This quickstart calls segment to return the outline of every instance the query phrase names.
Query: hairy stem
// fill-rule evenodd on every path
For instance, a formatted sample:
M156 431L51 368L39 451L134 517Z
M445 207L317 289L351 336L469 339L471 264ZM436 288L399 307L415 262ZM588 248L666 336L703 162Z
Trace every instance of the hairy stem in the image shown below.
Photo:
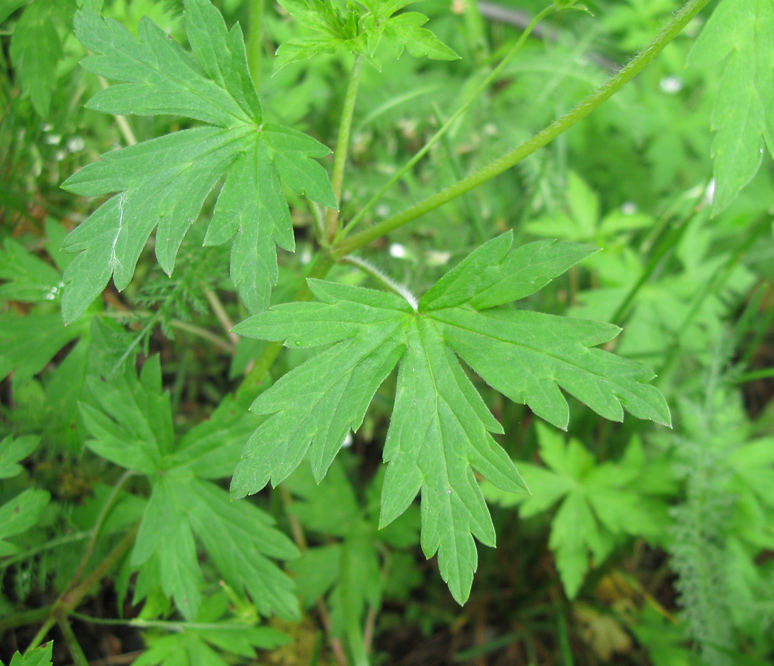
M364 62L364 55L358 55L355 60L345 98L342 113L334 160L334 165L331 183L333 191L341 208L341 195L350 139L355 104ZM338 231L339 212L329 208L327 216L327 241L332 242Z
M514 149L451 186L402 212L388 218L368 229L337 243L334 247L334 256L342 257L460 196L506 171L556 138L586 117L636 76L658 55L709 2L709 0L688 0L652 42L615 75L566 114Z
M411 306L415 312L418 310L418 302L416 298L407 287L398 283L385 273L369 262L351 255L341 260L355 266L378 281L391 290L406 300Z

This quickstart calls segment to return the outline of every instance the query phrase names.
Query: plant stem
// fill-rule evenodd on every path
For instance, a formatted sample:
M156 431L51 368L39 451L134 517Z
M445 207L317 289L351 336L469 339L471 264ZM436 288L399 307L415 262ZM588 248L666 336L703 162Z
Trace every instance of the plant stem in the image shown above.
M268 342L257 358L253 367L242 382L236 392L237 399L253 394L255 390L261 383L281 351L283 346L281 342ZM328 251L324 251L319 254L315 262L310 269L307 278L323 278L336 262ZM294 301L307 301L312 298L312 294L306 282L294 296Z
M124 619L99 618L72 611L71 616L85 622L96 624L118 626L130 626L140 628L156 628L172 632L183 632L187 630L213 630L221 632L238 631L243 631L254 626L246 623L228 623L224 622L213 623L182 622L158 620L145 620L140 618Z
M63 614L56 620L64 636L65 640L74 662L75 666L89 666L89 663L78 640L73 631L66 614Z
M334 160L333 174L331 182L334 193L341 209L341 196L353 118L356 99L364 62L364 55L358 55L353 66L344 102ZM338 230L339 211L329 208L327 216L327 242L333 242Z
M135 146L138 142L130 125L126 117L122 115L114 115L115 118L122 135L128 146ZM109 85L105 78L99 75L97 78L100 85L103 89L107 89Z
M733 384L741 384L752 381L763 379L774 378L774 368L767 368L760 370L754 371L740 375L733 380Z
M388 218L370 228L344 240L333 247L335 257L342 257L458 197L509 169L572 127L587 116L637 75L656 57L709 2L709 0L688 0L652 42L615 75L566 114L514 149L451 186L402 212Z
M222 349L231 355L234 355L236 350L234 345L225 340L221 339L219 336L204 328L178 319L171 319L168 324L174 328L196 335L210 342L214 345Z
M118 494L126 481L135 473L132 471L126 471L114 486L110 494L102 508L91 532L91 536L84 554L81 560L70 584L70 588L78 583L91 557L98 537L103 524L113 506Z
M5 618L0 623L0 630L16 627L45 619L44 623L27 648L25 654L39 645L44 639L50 629L60 618L69 615L96 584L123 558L134 543L139 527L139 522L133 529L129 531L100 564L79 584L74 580L68 585L67 589L53 605Z
M552 5L539 13L530 23L513 46L500 62L486 77L481 83L414 156L397 172L388 181L367 203L346 226L339 236L343 238L382 197L385 193L407 173L448 131L459 117L463 115L484 90L486 90L497 77L504 67L521 48L537 24L544 18L557 9Z
M56 620L52 617L48 617L33 638L24 653L25 656L41 644L52 627L56 624Z
M213 311L228 337L232 345L236 346L239 342L239 336L232 332L233 325L222 303L215 292L209 289L205 289L204 294Z
M2 566L5 568L24 560L28 559L39 553L56 548L62 545L69 543L86 539L90 537L91 531L83 531L64 535L63 536L49 541L41 545L8 558L2 559ZM1 634L3 629L0 629Z
M264 6L264 0L250 0L248 11L248 38L246 47L249 71L254 84L257 90L260 90L260 67L262 44L262 29Z
M56 602L55 607L63 607L69 612L75 609L82 599L88 594L89 590L101 580L125 555L134 543L139 527L139 523L123 537L123 538L104 559L81 583L74 587L72 583Z
M357 257L351 255L341 260L355 266L378 281L391 290L406 300L416 313L418 309L418 299L411 293L407 287L398 283L371 263Z

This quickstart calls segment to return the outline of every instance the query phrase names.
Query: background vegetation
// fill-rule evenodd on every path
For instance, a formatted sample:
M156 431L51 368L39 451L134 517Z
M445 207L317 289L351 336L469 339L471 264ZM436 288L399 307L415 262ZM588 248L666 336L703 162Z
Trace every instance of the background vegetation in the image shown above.
M147 248L128 287L119 293L111 284L85 314L65 328L61 312L62 274L75 256L61 251L65 237L98 203L62 190L61 182L108 151L197 125L173 116L110 116L84 106L107 82L78 66L86 51L73 33L74 1L0 1L0 240L0 573L0 661L52 638L54 664L318 664L755 665L774 659L774 243L774 170L769 159L736 199L713 180L712 147L718 100L730 88L724 61L711 64L694 43L718 2L710 3L640 76L579 124L504 174L362 248L357 255L419 295L480 244L512 228L516 246L547 237L603 248L527 300L531 310L616 323L624 332L604 348L651 366L672 411L673 429L628 417L622 424L606 421L572 398L569 431L561 432L473 378L506 434L497 437L531 488L532 496L507 494L482 480L497 532L497 549L481 547L471 599L461 608L419 548L419 504L384 530L377 529L383 471L380 462L395 393L394 375L380 388L364 420L319 486L304 465L277 489L231 503L226 488L244 444L262 419L246 410L259 393L314 354L308 349L285 349L262 377L267 344L230 331L249 314L230 277L228 246L202 246L206 225L194 224L182 244L173 275L167 277ZM676 0L597 0L584 12L552 13L445 136L361 217L363 230L470 174L563 115L646 45L680 5ZM418 5L435 35L461 59L387 58L362 70L341 202L341 220L351 220L454 111L545 6L544 0L425 0ZM272 1L216 1L228 24L242 23L266 121L291 126L334 148L354 57L345 53L322 53L272 73L277 45L313 34ZM292 301L317 250L321 215L317 205L288 190L297 251L279 251L279 277L271 303ZM181 3L144 0L106 0L101 11L136 32L140 17L148 16L185 46ZM378 287L372 270L343 261L328 276L343 284ZM164 460L165 494L156 467L142 468L145 459ZM46 663L50 653L31 651L28 663Z

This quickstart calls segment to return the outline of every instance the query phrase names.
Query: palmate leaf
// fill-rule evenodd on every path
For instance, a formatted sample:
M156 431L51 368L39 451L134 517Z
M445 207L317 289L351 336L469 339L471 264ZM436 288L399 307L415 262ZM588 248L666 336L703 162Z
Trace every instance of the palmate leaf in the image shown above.
M761 165L765 143L774 157L774 23L774 3L770 0L723 0L713 13L689 55L689 64L699 67L708 66L728 57L728 61L720 84L713 111L712 124L717 133L712 146L716 184L713 211L716 215L727 207L753 178Z
M239 497L260 491L270 480L274 486L287 477L308 454L315 479L322 479L350 429L356 431L376 390L396 364L400 363L394 410L383 456L388 465L383 488L380 524L384 527L405 511L419 492L422 496L421 544L428 558L437 552L441 574L459 603L467 599L478 560L473 536L491 547L495 544L494 528L473 472L478 472L502 490L521 493L527 489L515 467L491 434L504 432L460 366L459 356L493 387L515 401L527 404L538 416L561 428L566 428L570 413L560 387L608 419L623 420L624 408L636 416L669 425L669 409L657 389L645 383L654 376L646 366L591 347L612 340L620 330L615 326L499 307L532 294L595 250L587 246L541 240L509 252L513 238L509 232L483 245L442 278L421 300L416 311L398 295L310 279L310 288L321 302L283 304L256 315L236 327L237 333L301 348L329 344L328 349L287 374L253 403L252 411L269 416L249 440L232 482L232 496Z
M137 39L120 23L80 11L75 18L75 31L82 44L95 54L83 60L84 69L120 82L96 94L87 106L106 113L147 115L172 114L204 122L205 126L183 130L103 155L103 161L85 167L67 180L62 187L79 195L96 196L118 192L66 238L65 249L80 253L66 269L62 309L66 323L75 320L102 291L111 277L119 291L127 287L150 234L156 229L156 256L162 268L171 275L181 242L213 188L225 177L204 244L222 244L236 236L232 246L231 276L249 310L256 311L268 306L271 285L278 279L275 243L288 250L295 249L290 215L281 184L330 208L338 207L325 170L313 159L323 157L331 151L314 139L292 129L263 123L261 107L248 72L243 37L238 23L229 32L221 15L208 0L185 0L185 26L194 55L186 52L147 17L139 23Z
M644 537L656 543L664 536L668 522L667 504L659 499L659 495L668 495L675 490L669 463L647 461L638 439L633 439L620 462L597 463L580 441L571 438L567 443L560 434L544 425L536 423L540 455L546 467L524 462L519 466L533 493L532 497L507 495L487 483L481 486L487 499L505 506L519 505L520 516L527 518L543 513L558 502L560 506L551 520L550 548L555 554L557 568L568 598L575 598L589 569L589 551L593 554L595 566L600 566L617 543L629 536Z
M150 478L152 489L131 556L132 567L140 568L149 588L160 585L165 595L172 598L187 620L195 618L201 601L200 589L204 580L197 554L197 542L201 543L221 577L235 590L249 592L258 611L264 615L276 614L287 619L297 617L298 610L292 582L273 560L293 559L299 554L292 542L274 527L274 520L252 503L231 503L227 492L208 480L226 477L234 467L238 454L237 441L255 426L256 418L229 400L225 401L210 420L192 428L180 441L176 442L169 395L163 392L159 359L153 356L144 365L138 379L132 363L108 381L91 381L90 385L98 407L80 404L85 424L91 436L85 446L105 459Z

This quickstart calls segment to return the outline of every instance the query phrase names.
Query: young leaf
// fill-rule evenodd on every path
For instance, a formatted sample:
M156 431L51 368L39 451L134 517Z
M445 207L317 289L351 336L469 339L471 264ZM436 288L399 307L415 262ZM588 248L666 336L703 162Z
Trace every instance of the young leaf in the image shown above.
M275 73L290 63L306 60L322 53L350 53L368 56L370 62L378 68L380 64L372 57L379 43L384 41L395 58L399 58L405 48L412 56L443 60L452 60L460 58L455 52L435 37L432 32L422 27L428 20L424 15L414 12L401 14L393 17L394 13L415 0L401 0L386 2L360 2L369 12L362 16L354 9L355 5L349 4L345 11L339 11L332 2L321 0L280 0L280 4L294 17L299 24L318 33L315 38L299 38L286 41L277 49L274 65Z
M619 330L614 326L497 307L532 294L592 251L589 247L546 241L529 244L509 253L513 235L507 233L484 244L450 272L423 296L416 311L398 296L367 289L309 280L310 288L321 302L284 304L254 316L235 328L238 333L295 347L332 346L284 376L253 403L252 411L270 416L248 441L232 481L232 496L239 497L259 491L270 481L275 485L287 477L308 453L315 479L322 479L350 429L358 429L374 392L399 361L400 365L394 411L384 452L388 466L382 493L381 526L398 517L422 491L422 546L428 558L438 551L440 571L458 602L466 601L478 561L473 536L488 545L495 545L494 529L474 475L475 470L507 492L522 492L527 488L510 459L490 435L503 432L464 372L457 357L464 359L485 381L515 401L528 404L536 414L559 427L566 428L570 412L560 386L606 418L622 421L624 408L636 416L669 425L669 409L659 391L645 383L654 376L647 367L592 347L614 338Z
M382 29L382 38L390 47L396 58L401 56L404 48L414 57L426 57L437 60L456 60L460 57L450 48L437 39L432 32L422 27L429 19L416 11L398 15L385 23Z
M231 275L250 311L267 307L271 286L277 282L276 243L288 250L295 249L288 205L280 183L328 207L338 208L324 169L313 160L331 152L312 138L282 126L262 125L262 110L247 68L243 36L238 23L229 32L221 15L208 0L186 0L186 29L194 55L188 54L147 17L140 22L137 39L120 23L85 12L76 13L75 31L82 44L96 54L84 59L83 67L99 75L122 82L97 93L87 105L91 108L113 114L175 114L204 122L205 126L184 130L103 155L103 161L88 166L70 177L62 186L79 195L94 196L117 193L68 236L64 249L80 253L66 269L62 310L66 322L74 321L99 294L112 276L119 291L127 287L150 234L156 229L156 256L162 268L171 275L182 239L199 214L209 192L226 177L204 243L221 245L236 235L232 250Z
M765 144L774 157L774 39L774 4L769 0L723 0L711 16L689 55L689 63L698 67L708 66L729 58L719 86L712 117L712 126L717 133L712 146L716 184L713 207L713 214L721 213L754 177L761 165Z
M87 327L79 322L77 326L65 327L59 314L53 313L32 312L23 317L10 313L0 315L0 378L4 378L14 371L14 384L20 385L33 377L45 367L63 347L83 334Z

